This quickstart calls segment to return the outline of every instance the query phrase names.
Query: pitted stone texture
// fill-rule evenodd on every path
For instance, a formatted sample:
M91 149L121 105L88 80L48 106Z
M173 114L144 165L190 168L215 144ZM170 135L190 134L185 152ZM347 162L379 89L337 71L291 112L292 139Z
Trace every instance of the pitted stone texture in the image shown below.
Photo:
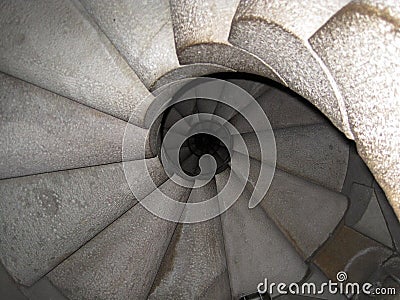
M138 1L122 0L116 1L100 0L81 0L82 4L107 36L121 53L145 85L149 87L162 75L179 66L179 63L176 55L174 37L168 0L144 1Z
M219 287L214 290L219 290L218 298L213 297L207 299L231 299L229 281L223 279L228 277L226 266L225 252L220 217L215 218L204 222L192 224L179 224L176 229L173 237L157 275L150 293L149 299L198 299L205 295L211 296L208 290L216 285ZM216 195L215 181L210 181L210 183L200 188L192 190L188 200L189 203L196 203L208 200Z
M143 116L135 112L135 107L142 103L146 98L148 92L143 84L107 38L88 19L82 11L70 1L54 0L56 1L43 0L26 2L22 0L4 1L0 4L0 25L2 29L0 33L0 70L14 76L122 119L128 120L131 114L135 114L134 122L139 125Z
M46 276L61 290L63 294L72 299L146 299L163 257L173 234L176 224L162 219L149 212L142 205L137 204L67 259L65 260ZM178 201L186 201L188 194L188 190L176 185L170 179L159 188L163 193ZM148 197L152 197L151 193Z
M269 190L261 205L270 216L287 236L305 259L310 257L330 236L343 217L347 207L347 200L345 196L331 191L284 172L277 170Z
M337 129L330 125L318 124L320 125L312 125L279 129L274 131L276 145L277 161L277 167L293 175L302 177L309 181L322 185L330 189L340 192L343 186L347 171L349 152L349 147L346 139ZM261 161L261 156L259 144L255 133L248 133L241 135L246 143L249 156Z
M25 285L30 285L41 277L136 203L135 199L125 179L121 163L107 165L8 179L0 180L0 217L2 221L0 251L1 259L4 265L13 277L19 282ZM151 185L143 181L143 177L136 161L125 162L130 168L136 170L135 177L131 177L135 185L139 187L142 195L146 195L152 191ZM156 184L160 184L167 178L157 157L148 161L150 173Z
M218 42L226 42L228 38L232 20L240 0L183 0L171 0L171 11L175 36L175 40L178 52L183 49L192 45L201 43Z
M382 1L358 1L347 6L334 17L311 38L312 46L328 67L336 80L344 97L349 119L350 126L356 141L359 154L365 161L384 190L399 218L400 216L400 158L399 154L400 144L400 55L399 16L393 6L379 11L373 3L381 3L377 6L382 6Z
M221 215L226 251L227 262L229 271L232 291L232 298L237 299L244 295L253 293L256 291L258 283L263 282L265 277L270 281L289 283L298 281L307 273L307 268L302 259L278 228L265 213L262 208L258 206L252 209L247 208L250 197L249 191L245 190L234 205ZM225 185L228 179L230 170L226 170L216 176L217 186L219 193ZM219 199L222 203L231 201L231 199ZM239 179L234 176L233 180L236 180L239 184Z
M266 0L262 1L258 0L241 0L237 10L235 18L241 16L240 18L249 18L266 20L279 25L285 28L299 37L304 40L306 40L310 37L328 20L338 11L351 0L334 0L330 1L310 0L301 1L279 0Z
M256 99L264 111L273 129L304 125L316 124L328 122L327 118L310 103L294 93L285 91L281 88L271 86L269 91L261 95ZM230 120L230 121L239 132L243 133L255 131L253 129L243 116L239 114Z
M172 20L175 34L175 40L179 61L184 64L199 63L212 63L221 65L235 70L267 76L272 79L281 82L279 78L271 68L255 56L242 49L233 46L228 43L228 38L232 20L239 2L239 0L186 0L182 1L172 0L171 3Z
M244 72L264 76L282 84L287 84L276 73L273 69L258 57L243 49L227 43L213 43L200 43L186 48L178 52L179 61L183 64L204 63L209 63L221 65L239 72Z
M160 77L154 84L150 89L155 90L165 85L181 79L185 79L191 77L198 77L210 74L224 72L232 72L235 70L220 65L207 63L194 63L196 64L184 65L178 67L178 68L174 69Z
M254 54L274 69L290 88L303 96L316 106L341 130L351 137L351 132L348 127L343 101L335 83L326 68L310 47L307 38L321 26L338 10L348 1L330 1L321 5L321 1L314 0L306 1L286 1L274 0L268 1L256 0L254 1L241 1L233 21L229 39L231 43ZM291 6L293 9L286 8Z
M135 140L135 145L129 145L126 149L126 160L144 158L146 153L144 149L147 134L147 130L137 127L73 101L4 74L0 73L0 178L7 178L75 168L118 162L122 160L122 145L125 129L129 127L128 131L131 140Z

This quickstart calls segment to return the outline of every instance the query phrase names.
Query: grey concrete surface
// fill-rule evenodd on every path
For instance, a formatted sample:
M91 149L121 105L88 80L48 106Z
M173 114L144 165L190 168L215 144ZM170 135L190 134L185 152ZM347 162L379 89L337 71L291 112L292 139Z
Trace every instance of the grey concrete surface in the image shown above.
M54 287L47 277L43 277L38 281L31 287L26 287L22 286L20 287L25 296L30 300L70 300L64 296L56 287Z
M377 199L374 192L372 193L370 201L362 217L353 227L353 228L367 236L374 239L379 242L391 248L393 247L392 239L387 227L386 222L381 210Z
M112 164L30 176L0 180L0 218L2 222L1 230L0 257L3 264L13 277L20 283L27 285L31 285L117 218L136 203L135 199L127 184L121 163ZM137 167L136 160L125 163L137 173L132 177L142 194L149 194L153 189L147 182L143 182L142 170ZM148 167L156 184L160 184L167 178L157 157L148 161Z
M7 271L1 263L0 264L0 294L3 299L18 300L27 300L26 296L20 291L18 284L15 283L13 279L7 272Z
M280 82L280 79L271 68L258 58L244 50L233 46L228 43L228 37L232 19L236 10L239 0L232 0L218 1L220 0L194 1L174 1L170 2L175 39L179 61L184 64L201 63L212 63L221 65L239 71L245 71L266 76L272 79Z
M343 217L347 207L347 198L341 194L329 190L284 172L276 170L274 178L266 196L260 204L268 214L276 223L292 242L294 247L302 254L304 258L307 258L323 244L330 236Z
M10 76L0 73L0 132L0 179L89 166L118 162L122 161L122 145L125 130L128 125L130 138L135 141L135 145L129 145L124 153L126 160L140 159L151 154L143 150L146 142L147 130L140 128L71 100L57 95Z
M375 181L373 186L375 193L381 209L384 215L386 222L386 224L390 232L393 242L395 248L399 253L400 247L400 224L396 215L388 200L385 195L383 191Z
M263 282L266 277L271 282L283 282L287 283L299 281L305 275L307 268L302 259L290 243L275 224L265 213L262 207L258 206L252 209L248 209L249 193L246 189L236 203L221 216L224 239L225 241L226 253L233 298L236 299L243 295L250 294L256 292L258 283ZM228 180L230 170L228 169L216 176L217 188L220 192ZM219 199L223 203L232 199ZM234 177L239 184L239 179Z
M302 177L309 181L322 185L330 189L340 192L343 186L347 171L349 152L349 147L345 137L335 128L331 125L317 124L319 125L312 125L279 129L274 131L276 144L277 162L277 167L293 175ZM254 133L247 133L242 135L243 139L245 140L250 157L261 160L261 153L256 134Z
M323 123L327 123L328 121L326 117L314 107L304 99L299 96L294 94L293 92L289 93L280 88L272 87L271 85L270 90L258 97L258 102L266 115L273 129L290 127L294 126L316 124ZM253 131L249 123L240 115L236 115L230 122L242 133Z
M178 67L179 63L176 55L174 37L171 19L170 9L168 0L147 1L139 1L121 0L117 1L97 0L81 0L82 4L107 36L121 53L141 80L148 88L153 85L156 80L166 73Z
M142 205L137 204L63 262L50 272L47 276L63 293L71 299L145 299L149 292L164 255L172 237L176 224L159 218L148 211ZM176 200L186 201L189 194L187 189L180 187L168 179L160 188L162 192ZM152 193L147 197L153 197Z
M397 33L399 19L398 8L393 10L394 2L390 1L385 5L380 1L357 1L350 4L333 18L316 33L310 40L312 46L324 62L337 82L343 95L351 129L355 139L359 153L371 170L378 182L382 187L391 203L398 217L400 217L400 160L399 156L400 142L400 99L398 95L400 83L400 38Z
M277 169L268 192L260 204L269 216L278 226L304 258L310 257L329 237L343 217L347 207L347 198L341 194L334 192L319 185L314 184L303 179L284 172ZM260 167L260 162L250 158L250 166L249 187L252 192L251 186L257 181Z
M271 86L263 82L259 81L257 81L251 77L247 78L239 78L225 79L228 81L238 86L243 89L250 94L253 98L258 99L271 90ZM233 74L231 75L235 75L237 74Z
M17 0L15 1L3 1L0 5L1 16L0 20L1 34L0 70L4 72L84 104L128 121L130 114L134 114L133 123L141 124L142 112L134 109L146 99L148 92L137 76L110 42L85 15L77 2L57 0L40 0L32 2Z
M189 224L179 224L176 229L168 249L165 255L150 293L149 299L198 299L205 295L212 296L209 290L214 288L214 297L218 295L218 298L213 297L210 299L231 299L229 281L222 279L227 276L225 252L220 217L215 218L201 223ZM214 179L205 186L192 190L187 203L195 203L205 201L215 196L217 192ZM215 294L218 290L219 294Z
M234 17L229 38L229 42L252 53L271 66L290 88L304 97L316 106L341 130L348 136L352 137L348 124L346 112L342 98L336 85L327 69L309 46L307 39L349 0L322 2L318 0L298 1L287 1L273 0L267 1L255 0L253 1L241 1Z

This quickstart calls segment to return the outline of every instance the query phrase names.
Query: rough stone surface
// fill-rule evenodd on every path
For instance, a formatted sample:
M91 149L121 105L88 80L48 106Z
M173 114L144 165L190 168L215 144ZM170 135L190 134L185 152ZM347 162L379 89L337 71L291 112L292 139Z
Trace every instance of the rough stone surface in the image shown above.
M151 90L156 90L164 85L181 79L185 79L191 77L198 77L210 74L222 72L233 72L234 70L220 65L208 63L196 63L188 65L183 65L177 68L176 68L165 74L157 80L151 88Z
M192 0L178 1L171 1L171 11L177 49L178 57L181 63L185 64L198 63L212 63L222 65L235 70L263 75L280 82L280 79L271 68L258 58L244 50L233 46L228 43L228 38L232 20L239 2L239 0L211 0L203 1L199 0L193 1Z
M227 43L213 43L202 43L194 45L178 51L178 58L182 64L205 63L209 63L221 65L227 68L242 72L250 73L267 77L277 82L284 84L285 83L276 73L273 69L262 60L260 58L245 50Z
M286 91L279 87L274 86L270 86L270 89L265 93L259 96L257 100L267 117L273 129L283 128L295 126L315 124L323 123L327 123L328 121L325 116L320 113L311 103L292 92ZM240 133L252 132L253 130L249 123L240 114L231 119L230 121Z
M97 0L81 0L82 4L107 36L121 53L145 85L149 87L160 77L180 65L176 55L174 37L171 19L170 9L168 0L145 1L139 1L121 0L117 1Z
M223 232L225 243L227 260L230 277L233 298L238 299L241 295L251 294L257 291L257 285L266 278L271 282L282 282L289 283L298 281L306 274L307 268L302 259L278 228L266 214L260 206L250 209L248 208L249 192L245 190L236 203L221 216ZM218 191L221 191L228 179L230 170L226 170L216 176L217 186ZM221 199L222 203L232 199Z
M226 42L228 38L232 20L240 0L208 0L204 1L200 0L171 0L171 11L176 43L178 52L182 49L195 44L213 42Z
M337 129L330 125L324 125L313 125L280 129L274 131L276 145L277 161L277 167L291 174L302 177L309 181L322 185L326 187L340 192L344 182L347 171L349 152L348 144L345 138ZM259 144L255 133L247 133L242 135L243 139L245 140L250 157L260 160L261 156Z
M135 141L134 145L127 147L125 159L130 160L143 158L151 153L145 153L144 148L147 134L147 130L132 125L66 98L57 95L7 75L0 73L0 132L0 178L7 178L75 168L118 162L122 161L122 148L124 133L127 126L130 139Z
M341 130L351 137L351 132L348 127L347 117L342 98L335 83L326 68L310 47L306 39L321 26L348 1L332 1L322 3L318 0L300 1L288 1L272 0L268 1L256 0L254 1L241 1L233 21L229 39L232 44L244 49L257 56L275 71L291 89L303 96L316 106Z
M343 217L347 207L347 200L345 196L282 171L276 170L270 187L266 195L260 204L271 218L285 234L303 257L307 258L325 242ZM253 185L258 176L260 165L258 161L251 159L251 163L250 176L249 180Z
M142 116L134 109L145 100L148 92L136 75L110 42L83 13L78 3L74 4L70 1L54 0L56 1L41 0L28 2L21 0L14 1L3 1L0 5L1 16L0 21L1 32L0 37L0 70L14 76L122 119L128 120L131 114L135 114L133 122L140 125Z
M125 178L121 163L107 165L8 179L0 180L0 218L2 222L1 230L0 257L3 264L14 278L19 282L29 286L58 264L136 203ZM134 184L141 187L142 196L152 192L151 185L143 181L142 170L138 169L136 162L125 162L131 169L135 169ZM160 184L167 178L157 157L149 160L149 169L156 184Z
M207 299L231 299L229 281L222 278L228 278L227 274L225 252L220 217L215 218L201 223L189 224L179 224L176 229L173 237L154 282L149 299L198 299L205 295L211 296L209 289L216 285L214 293L219 289L219 294L217 298L213 297ZM215 181L212 181L205 186L192 190L187 202L194 203L201 202L211 198L216 195Z
M382 1L374 1L358 1L347 6L336 15L311 38L312 46L327 66L335 79L344 97L350 125L360 155L368 165L377 180L384 190L399 218L400 216L400 158L399 154L400 144L400 59L399 15L393 7L398 5L389 0L387 9L383 9Z
M142 205L137 204L53 270L47 276L63 293L71 299L146 299L163 257L171 240L176 224L162 219L149 212ZM162 192L176 200L186 201L188 194L188 190L178 186L169 180L159 188ZM153 197L152 193L148 197Z

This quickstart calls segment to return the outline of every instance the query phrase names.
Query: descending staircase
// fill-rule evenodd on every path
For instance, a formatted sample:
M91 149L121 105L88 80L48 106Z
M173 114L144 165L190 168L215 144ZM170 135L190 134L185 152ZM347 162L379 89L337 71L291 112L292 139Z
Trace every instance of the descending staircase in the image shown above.
M293 298L275 293L259 295L256 286L266 278L271 282L296 283L336 280L336 273L346 270L350 280L392 286L400 283L400 228L399 224L400 132L399 71L400 42L398 34L399 4L388 0L337 1L219 0L194 1L68 0L5 0L0 6L0 299L294 299L310 299L303 295ZM197 97L171 106L152 127L147 126L146 117L162 87L176 80L200 76L214 78L236 85L254 97L272 125L276 147L276 170L270 186L259 205L249 210L249 202L259 180L264 160L257 134L265 128L254 128L239 111L217 101ZM212 155L216 162L216 175L202 187L181 186L170 177L160 151L165 136L175 130L173 125L185 118L204 113L196 122L225 120L238 132L231 134L232 150L216 138L206 134L198 134L186 140L179 152L179 162L187 176L196 176L201 173L199 162L203 154ZM151 213L139 201L158 201L161 193L181 203L198 203L217 196L220 204L230 206L234 192L222 192L229 182L235 186L245 186L236 203L217 217L192 224L167 221ZM249 162L250 168L233 168L232 161ZM347 299L342 295L323 294L318 299ZM247 150L234 146L239 139L244 141ZM186 214L183 210L174 212L182 222ZM143 174L149 172L153 185ZM186 125L195 127L196 119Z

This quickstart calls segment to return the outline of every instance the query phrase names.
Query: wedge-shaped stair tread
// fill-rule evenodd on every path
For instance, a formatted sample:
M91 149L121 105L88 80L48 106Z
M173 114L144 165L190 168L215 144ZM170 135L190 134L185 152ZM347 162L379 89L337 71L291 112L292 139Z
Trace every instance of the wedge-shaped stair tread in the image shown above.
M149 299L231 299L229 281L226 266L225 252L220 218L216 218L203 222L191 224L179 224L176 229L170 245L159 270L150 294ZM187 203L196 203L204 201L211 198L216 195L215 181L212 180L206 185L200 188L193 189Z
M0 6L1 15L0 25L2 29L0 33L1 46L0 61L0 70L19 78L122 119L128 120L131 114L135 114L134 122L141 124L143 109L137 109L146 98L148 92L143 84L107 38L87 17L78 2L57 0L53 1L43 0L28 2L22 0L2 2Z
M243 295L250 294L256 292L258 283L263 282L265 277L272 281L289 283L298 281L305 275L307 268L302 259L296 251L274 223L265 213L262 208L258 206L252 209L248 209L249 193L246 189L234 205L221 215L228 267L232 291L232 296L236 299ZM216 176L217 187L220 192L228 180L230 170L226 170ZM229 201L232 199L220 199L221 204ZM237 181L240 186L239 180L234 174L232 179Z
M400 37L398 33L400 15L398 2L391 1L365 0L363 1L353 1L326 23L310 40L312 46L321 58L334 77L342 93L348 115L348 119L357 145L358 152L370 169L388 197L398 217L400 217L400 187L399 183L400 173L399 155L400 143L400 101L398 96L400 83Z
M276 170L273 180L266 196L260 204L264 209L287 236L303 256L307 258L327 240L343 217L347 207L347 198L341 194L332 191L282 171Z
M369 203L363 215L359 221L353 226L353 228L367 236L374 239L379 242L389 247L393 247L393 242L384 217L377 199L375 193L373 192Z
M348 126L346 113L340 93L329 72L308 44L308 39L333 15L343 7L349 0L322 2L318 0L297 1L281 0L253 0L249 1L241 0L232 22L232 27L230 32L229 41L234 45L244 49L255 55L273 68L290 88L308 99L333 121L335 125L351 137L351 132Z
M304 258L308 258L315 251L326 241L342 219L347 208L347 198L343 195L280 170L276 169L272 182L263 200L260 204L266 212L293 244L293 245ZM251 191L258 179L261 162L250 158L249 182L248 186ZM244 179L242 175L238 174L242 182Z
M0 120L0 178L6 178L97 165L118 162L122 159L122 143L126 127L130 126L126 132L130 135L130 139L135 141L135 145L127 145L125 149L125 159L130 160L144 158L145 154L144 148L147 134L147 130L137 127L73 101L4 74L0 73L0 101L2 105Z
M270 86L270 89L258 97L257 100L267 117L273 129L279 128L283 128L295 126L315 124L328 122L325 116L309 103L308 102L292 92L285 91L281 88ZM254 131L253 129L243 116L238 114L229 121L237 128L237 130L242 133Z
M201 1L181 0L171 0L171 12L178 57L181 63L185 64L202 63L209 63L218 64L235 70L262 75L263 74L270 78L280 82L279 78L271 68L258 58L250 53L244 50L229 44L228 39L232 20L239 2L239 0L230 0L226 1L212 0Z
M135 199L127 184L121 163L112 164L30 176L0 180L0 218L3 224L1 231L0 258L11 275L19 282L26 285L32 284L68 256L136 203ZM141 174L145 170L141 170L137 161L126 162L125 167L135 170L136 177L131 174L130 178L138 188L138 195L144 196L152 191L152 187L146 182ZM167 179L158 158L148 160L149 171L157 186Z
M349 152L349 147L345 137L333 126L320 124L318 125L313 125L287 128L275 130L274 132L276 144L277 162L277 167L294 175L302 177L308 180L322 185L326 187L340 192L343 186L347 171ZM249 156L261 161L261 154L256 133L247 133L242 135L247 145Z
M148 88L160 77L167 72L179 66L175 50L175 45L169 5L168 0L154 1L135 1L125 0L111 1L103 0L99 1L95 0L82 0L82 4L123 56L125 57L129 64Z
M176 224L162 219L147 211L141 204L137 204L86 244L47 275L50 280L70 299L146 299L163 257L173 234ZM160 187L160 191L176 200L186 201L188 194L188 189L178 186L169 179ZM153 192L147 198L160 195Z

